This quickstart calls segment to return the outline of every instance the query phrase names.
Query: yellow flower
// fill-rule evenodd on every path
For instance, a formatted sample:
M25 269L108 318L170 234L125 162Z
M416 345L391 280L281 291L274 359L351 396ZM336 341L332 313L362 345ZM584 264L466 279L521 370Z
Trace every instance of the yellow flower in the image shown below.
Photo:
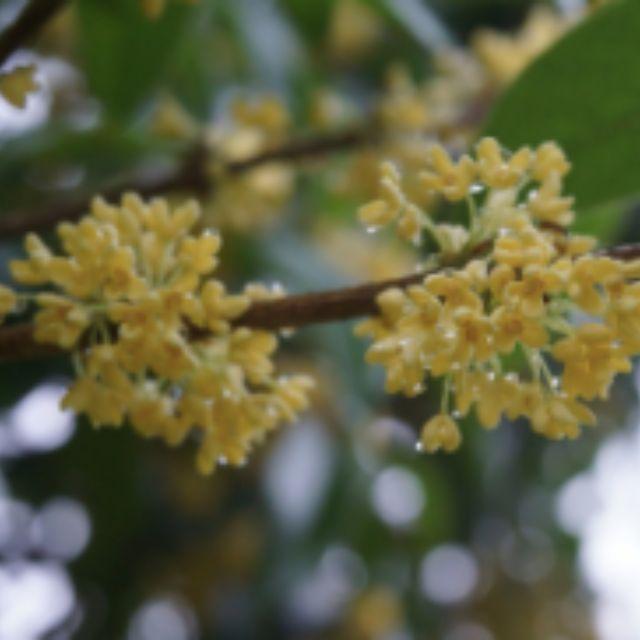
M607 295L609 301L605 314L606 323L612 330L620 342L623 353L631 355L640 352L640 283L636 282L629 283L623 282L617 282L606 286Z
M425 189L436 191L452 202L463 200L467 196L476 177L476 166L473 160L467 155L462 156L457 163L453 161L446 150L440 145L434 145L429 151L430 169L422 171L418 175L421 184Z
M461 275L457 274L448 275L437 273L426 277L424 284L427 290L444 301L444 308L448 311L454 311L460 307L465 307L471 309L478 310L482 308L482 301L478 295L470 288L468 279Z
M581 396L587 399L592 399L598 396L605 398L615 375L620 372L629 372L631 368L630 361L624 354L620 346L616 344L616 337L610 328L598 323L587 323L577 328L574 334L557 342L552 349L553 357L563 363L562 388L572 397Z
M510 231L496 239L494 246L493 255L496 261L501 264L505 264L515 268L520 268L530 265L547 265L555 255L554 247L544 234L529 224L523 225L518 224L517 229Z
M225 331L228 327L228 321L238 316L246 310L250 304L248 298L242 295L227 295L223 284L218 281L208 281L201 290L201 297L205 318L206 325L212 330L216 332Z
M3 321L5 316L14 310L17 305L17 297L14 291L12 291L9 287L0 284L0 323Z
M164 97L155 108L152 116L151 127L154 134L166 138L180 140L193 140L199 134L199 127L197 123L183 107L178 101L170 97ZM151 2L156 2L159 0L151 0Z
M499 376L492 372L478 375L475 388L476 414L481 425L488 430L496 427L503 413L510 411L520 390L518 379L513 375Z
M421 448L428 452L432 453L442 449L447 452L451 452L455 450L460 446L462 438L460 431L455 421L447 414L442 413L433 417L426 422L422 428L420 438L420 442Z
M133 386L129 378L121 369L117 362L115 350L111 345L100 345L92 348L85 361L85 370L70 387L62 401L62 407L72 409L79 413L86 413L93 426L120 426L123 422L133 396Z
M572 207L574 203L574 199L570 197L562 197L562 181L558 173L553 173L541 184L540 188L532 192L529 196L527 205L534 218L543 222L558 225L564 227L570 225L573 221L575 216Z
M160 436L165 437L171 432L176 421L174 404L170 398L160 392L156 384L149 382L136 386L128 411L128 416L132 426L138 433L146 437Z
M570 171L571 165L568 161L562 149L555 142L547 142L542 144L536 149L532 163L531 172L534 179L539 182L543 183L553 176L563 177Z
M170 444L180 443L192 429L203 432L198 464L202 470L211 470L219 459L239 465L254 444L285 420L293 420L305 406L309 384L307 377L277 377L273 357L278 341L269 331L231 330L230 321L243 312L253 300L271 298L282 293L257 286L249 287L247 294L228 295L222 283L209 277L216 265L220 239L216 234L192 235L200 211L193 202L173 208L163 199L147 203L129 193L117 207L95 199L90 214L76 224L66 223L57 228L64 254L55 256L36 235L26 238L27 259L12 263L13 276L29 284L52 284L60 293L43 293L36 295L35 339L76 350L74 361L78 376L65 398L65 405L87 415L93 424L118 426L127 419L142 436L159 436Z
M531 318L518 309L500 306L492 314L490 319L494 332L493 338L495 346L501 353L510 353L514 348L517 342L532 348L541 348L549 341L547 332L539 320Z
M61 406L66 409L71 409L78 413L86 414L93 427L108 425L114 427L122 425L127 408L120 393L109 388L101 381L85 376L80 376L72 383L62 401Z
M489 137L482 140L476 145L478 173L482 182L491 187L499 189L506 189L518 186L523 179L531 164L532 153L529 148L524 147L509 157L505 156L497 140Z
M620 262L608 257L584 256L579 258L572 264L567 277L566 290L573 301L584 311L591 314L600 314L605 310L606 300L600 287L613 284L622 280L624 276L624 271Z
M520 280L513 281L507 285L504 294L507 304L512 305L521 311L525 316L538 318L544 314L546 306L545 296L558 292L562 285L560 276L551 268L535 266L529 266L524 271Z
M26 106L28 95L40 88L35 79L36 69L35 65L25 65L16 67L10 71L0 72L0 94L13 106L21 109Z
M177 260L182 270L193 273L198 276L208 274L214 270L218 262L216 255L221 246L221 240L219 235L209 232L205 232L197 237L188 236L182 239L177 250Z
M424 228L439 247L431 263L447 265L404 291L394 288L377 296L380 314L358 324L356 333L373 338L365 359L386 368L386 390L414 396L424 391L431 377L444 377L444 407L452 403L459 415L467 415L473 407L481 427L494 428L505 413L509 418L527 417L535 431L553 439L575 437L583 424L594 424L594 414L578 400L606 397L616 373L630 371L629 357L640 352L640 265L640 261L626 261L591 253L596 245L595 238L571 234L564 228L572 222L573 199L562 194L562 179L571 168L562 151L553 143L545 143L532 152L526 147L513 154L504 153L495 139L485 138L476 147L476 159L464 158L457 165L442 147L432 147L425 173L419 163L393 181L395 204L384 203L375 214L395 219L414 205L405 188L418 173L424 187L455 201L469 194L469 227L423 219ZM426 424L421 438L425 449L434 450L458 439L456 425L447 415L439 415ZM525 371L508 370L513 358L502 358L518 348L526 357ZM572 328L570 314L580 310L595 316L596 322ZM563 367L562 376L554 377L546 357L551 356Z
M516 280L515 270L510 266L505 264L500 264L491 269L489 276L489 288L493 297L499 302L503 302L505 298L505 293L507 285Z
M426 98L420 87L415 84L407 71L403 67L396 65L391 68L387 78L387 91L383 96L378 106L378 116L383 129L395 132L408 133L424 131L429 125L431 121L431 116L426 105Z
M381 177L380 182L380 198L373 201L361 207L357 213L361 222L368 227L379 227L388 224L396 219L406 204L406 199L400 187L401 177L400 173L395 165L390 162L384 162L380 168Z
M472 309L461 307L454 312L448 330L455 332L455 348L449 353L445 353L445 359L451 359L450 369L457 365L464 366L471 361L483 362L490 358L493 353L493 330L490 320L485 316ZM436 369L435 360L439 360L436 355L432 368Z
M34 337L36 341L55 344L65 349L69 349L75 345L90 325L90 315L84 307L63 296L47 293L37 295L37 302L41 309L35 316L35 322Z
M482 29L476 32L472 40L472 49L483 65L490 76L500 85L505 85L513 81L528 64L561 36L568 27L570 23L558 13L545 6L535 6L531 11L522 27L513 35L505 34L488 29Z
M572 439L578 436L581 425L595 425L595 416L586 406L563 393L547 392L537 383L529 383L521 387L520 393L516 396L511 412L514 418L520 415L528 417L534 431L549 438L556 439Z

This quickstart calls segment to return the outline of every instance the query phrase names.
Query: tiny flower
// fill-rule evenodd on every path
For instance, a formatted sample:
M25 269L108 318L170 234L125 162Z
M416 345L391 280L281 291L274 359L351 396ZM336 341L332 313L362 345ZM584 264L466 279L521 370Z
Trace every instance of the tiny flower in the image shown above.
M518 342L532 348L542 348L548 341L548 334L541 322L532 318L516 308L500 306L491 314L491 322L494 329L493 341L496 347L501 353L510 353Z
M573 222L575 216L572 207L574 203L574 199L570 197L562 197L562 181L558 173L552 173L541 184L540 188L532 192L529 196L527 206L533 217L545 223L549 223L565 227L569 225Z
M477 172L475 162L467 155L462 156L457 163L452 160L448 152L440 145L434 145L429 152L430 169L419 173L418 177L422 186L427 189L435 191L441 194L448 200L453 202L464 200L469 193L471 187L476 177Z
M553 357L563 364L562 387L572 397L580 396L586 399L605 398L614 377L617 373L630 371L631 363L615 340L615 336L610 328L597 323L587 323L577 328L573 335L556 342L552 350Z
M521 149L510 157L506 157L496 139L492 138L483 138L476 147L477 153L478 171L480 179L489 186L500 189L505 189L517 186L521 182L530 166L532 153L527 147Z
M0 284L0 323L4 320L5 316L14 310L17 305L17 296L9 287Z
M533 160L531 170L533 178L539 182L543 183L552 176L564 177L569 171L571 166L561 148L555 142L547 142L542 144L536 149Z
M448 414L441 413L433 417L426 422L422 428L420 436L420 446L427 452L432 453L441 449L447 452L455 451L460 445L462 440L461 434L457 424Z
M535 318L543 315L546 307L546 301L545 296L558 292L562 285L560 277L553 269L533 265L526 268L523 272L521 279L509 283L506 287L504 296L507 303L520 310L526 316Z
M24 65L5 72L0 72L0 95L12 105L17 108L21 109L26 106L28 95L40 88L35 79L36 69L34 65Z

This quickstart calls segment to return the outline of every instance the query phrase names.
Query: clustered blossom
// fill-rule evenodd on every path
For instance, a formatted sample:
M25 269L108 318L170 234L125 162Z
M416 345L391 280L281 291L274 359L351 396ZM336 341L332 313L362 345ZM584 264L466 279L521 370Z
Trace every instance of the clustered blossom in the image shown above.
M232 327L231 321L247 309L252 300L271 296L267 289L251 284L242 295L229 295L222 283L212 277L222 239L214 232L193 233L200 214L199 208L193 201L173 209L161 198L147 203L129 193L118 207L96 198L89 214L77 224L63 223L57 228L63 255L55 255L36 234L28 234L25 243L28 258L11 262L12 278L24 285L52 285L52 292L36 293L35 339L73 351L77 376L63 400L63 406L87 415L93 426L119 426L128 421L141 435L161 437L170 444L178 444L195 431L200 439L197 467L206 474L218 463L242 464L252 446L282 422L291 420L306 406L310 380L303 375L287 376L277 374L272 360L278 340L271 332ZM0 291L0 315L15 306L15 297L9 289Z
M468 204L469 224L438 223L432 212L413 203L402 188L406 177L389 165L384 166L380 198L362 208L359 215L368 226L395 224L400 236L420 244L428 233L441 250L423 281L404 290L392 287L378 296L380 315L360 323L357 333L373 338L366 360L386 367L386 391L414 396L424 392L429 378L442 380L442 409L423 426L420 444L426 451L455 450L462 440L456 420L474 411L480 425L491 430L503 418L527 417L536 432L554 439L577 437L580 425L594 425L595 417L584 401L606 398L615 375L631 370L630 357L640 352L640 261L623 261L594 251L595 239L568 233L573 217L573 199L563 194L563 180L571 167L561 150L553 142L507 154L492 137L478 142L474 154L452 159L444 148L435 145L428 154L417 178L434 199ZM575 316L586 318L581 324L569 322Z

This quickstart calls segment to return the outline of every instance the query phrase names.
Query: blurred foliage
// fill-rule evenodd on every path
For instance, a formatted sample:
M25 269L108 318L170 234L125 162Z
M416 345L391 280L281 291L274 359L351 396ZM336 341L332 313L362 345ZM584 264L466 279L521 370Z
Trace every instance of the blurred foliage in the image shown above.
M637 400L630 384L622 385L612 400L600 407L602 427L569 444L545 443L517 425L506 425L491 434L466 423L464 449L448 458L415 456L412 430L433 406L434 399L400 400L383 395L381 373L363 365L363 346L345 324L309 329L285 340L285 361L315 373L320 381L314 411L304 423L276 435L246 468L203 479L194 473L189 450L169 450L155 441L142 441L126 429L95 432L81 422L70 442L56 450L2 456L0 490L37 508L56 495L70 496L85 505L93 527L85 553L68 565L78 600L74 615L51 637L93 640L211 638L445 638L449 640L536 640L555 637L594 639L589 598L579 585L575 539L562 530L553 514L557 491L568 479L589 466L602 439L621 426ZM171 1L163 18L150 23L133 0L74 0L73 9L47 34L48 42L76 42L69 64L83 80L54 92L50 118L19 136L0 139L0 215L94 190L132 171L173 162L178 149L149 132L149 115L160 95L171 94L202 121L215 117L237 91L276 90L290 102L303 128L302 107L319 87L332 86L365 107L380 88L384 73L391 62L401 62L420 78L431 73L430 48L418 40L392 0L366 0L380 22L380 36L359 55L344 60L330 56L327 41L336 0L201 0L196 6ZM497 105L486 128L511 146L554 138L565 146L575 166L571 186L578 198L579 227L608 241L640 238L637 213L620 202L637 192L636 150L640 132L634 116L640 91L637 63L640 3L619 0L580 26L529 68ZM292 292L339 286L354 279L331 260L312 234L318 220L346 227L356 208L352 197L335 195L309 170L281 225L257 235L228 234L222 258L229 283L242 283L248 278L283 282ZM514 27L522 21L530 0L416 0L422 25L462 43L477 26ZM443 543L458 545L472 554L480 577L469 595L446 602L427 596L421 586L421 563ZM68 373L58 361L2 367L0 393L5 412L32 387ZM390 468L424 501L414 521L401 526L385 519L374 501ZM183 636L169 636L171 627L140 631L146 604L168 597L183 621ZM36 546L25 555L29 561L53 561ZM2 239L2 258L18 250L16 241ZM1 550L7 565L17 559Z

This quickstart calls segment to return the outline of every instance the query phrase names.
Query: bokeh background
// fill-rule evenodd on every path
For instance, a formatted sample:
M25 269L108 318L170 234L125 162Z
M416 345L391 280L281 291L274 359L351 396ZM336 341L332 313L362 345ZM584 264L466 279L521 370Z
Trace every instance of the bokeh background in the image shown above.
M97 431L57 407L70 371L64 361L13 363L0 370L0 640L62 639L191 640L199 638L302 638L490 640L631 640L640 638L640 439L637 378L622 379L607 402L598 404L599 426L572 443L551 443L534 436L522 425L505 424L491 434L465 423L465 445L454 455L423 456L415 452L415 431L433 409L434 397L400 400L383 394L382 372L363 364L364 343L352 336L349 322L307 329L283 337L283 365L315 373L319 381L312 408L296 425L281 430L241 469L222 468L206 479L195 472L190 445L175 450L124 429ZM465 47L480 27L517 31L533 5L527 0L209 0L188 4L171 2L160 21L148 21L135 0L79 0L61 12L37 39L37 48L16 52L14 61L37 61L40 90L21 111L0 100L0 214L42 207L100 189L132 173L145 175L171 167L182 144L157 133L157 109L171 97L204 127L223 121L234 98L274 93L289 107L295 131L313 131L308 109L320 90L330 90L340 114L364 112L384 89L389 66L400 62L417 81L434 74L433 54L448 46ZM225 230L224 276L234 286L253 278L298 292L337 286L414 267L400 249L367 235L354 223L359 194L334 188L350 158L343 153L296 172L287 198L276 200L268 224L245 223ZM638 209L625 200L579 222L606 242L638 239ZM24 4L17 0L0 0L0 27L9 23ZM0 264L19 253L16 239L0 238ZM560 15L583 9L584 3L569 0L553 6Z

